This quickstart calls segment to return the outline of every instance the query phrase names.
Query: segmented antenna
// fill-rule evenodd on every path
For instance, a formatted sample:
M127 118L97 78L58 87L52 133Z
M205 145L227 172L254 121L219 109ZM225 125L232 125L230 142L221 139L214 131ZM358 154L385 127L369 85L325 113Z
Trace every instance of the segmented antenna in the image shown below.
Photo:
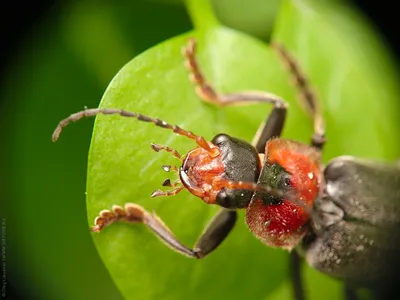
M187 131L175 125L171 125L166 122L161 120L157 118L152 118L138 113L126 111L125 110L108 108L95 108L91 109L86 109L70 115L70 116L60 122L54 131L52 137L53 142L57 141L64 127L65 127L72 122L76 122L85 117L92 117L100 114L109 115L119 115L125 117L135 118L140 121L153 123L157 126L163 128L171 130L176 133L180 135L185 136L195 141L200 147L209 152L212 157L219 155L220 151L217 147L213 147L201 136L196 135L189 131Z
M295 87L296 87L299 93L299 97L305 108L309 114L313 117L314 123L314 130L316 137L316 139L320 139L323 144L325 133L325 123L321 111L320 103L317 96L310 86L309 82L306 76L296 61L288 52L282 45L276 42L271 42L272 49L275 49L278 54L286 66L293 79Z

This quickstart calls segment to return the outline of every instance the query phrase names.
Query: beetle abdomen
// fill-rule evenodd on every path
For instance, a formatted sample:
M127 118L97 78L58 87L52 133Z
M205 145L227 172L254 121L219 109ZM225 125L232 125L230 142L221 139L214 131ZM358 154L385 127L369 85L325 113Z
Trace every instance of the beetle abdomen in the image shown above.
M324 273L344 280L348 282L373 287L385 285L393 279L397 270L400 253L400 169L395 166L347 157L338 157L329 163L324 172L326 184L323 197L315 202L314 237L310 239L304 239L303 246L307 262L313 267Z

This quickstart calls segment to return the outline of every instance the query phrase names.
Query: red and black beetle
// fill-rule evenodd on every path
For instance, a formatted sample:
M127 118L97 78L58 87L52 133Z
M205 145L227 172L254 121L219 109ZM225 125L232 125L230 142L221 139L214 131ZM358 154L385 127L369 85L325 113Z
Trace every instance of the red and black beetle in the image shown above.
M272 44L291 72L301 93L302 101L314 120L314 131L310 146L291 140L280 138L286 116L287 106L284 100L275 95L263 92L246 92L220 95L204 78L195 59L195 41L191 39L184 51L186 63L198 94L203 100L219 105L232 105L256 102L266 102L274 105L272 112L261 125L252 144L225 134L218 134L210 142L202 137L158 119L118 109L89 109L73 114L60 122L53 134L53 141L57 140L63 127L82 118L102 114L118 114L124 117L132 117L145 122L149 122L194 140L199 146L182 156L175 150L165 146L152 144L153 151L168 151L182 162L180 167L164 166L165 171L178 171L180 181L172 184L168 178L162 185L172 187L170 191L155 190L151 197L175 195L184 188L208 204L217 204L222 208L205 230L193 248L188 248L178 240L160 218L136 204L129 203L124 206L113 206L112 210L103 210L96 219L92 231L100 231L106 226L121 220L133 223L144 223L168 246L180 253L193 258L203 258L214 250L226 237L234 226L237 218L237 209L246 209L246 222L252 233L267 245L291 250L296 247L303 254L310 265L327 274L344 280L350 285L364 285L381 291L384 283L393 278L391 263L398 253L400 237L396 230L400 224L400 170L398 166L382 165L346 157L336 158L324 168L321 162L321 152L325 142L324 123L317 100L296 63L280 45ZM304 299L302 289L297 252L292 250L292 272L296 299ZM354 297L353 292L349 288L347 298ZM384 273L388 276L380 280ZM385 198L378 202L380 196Z

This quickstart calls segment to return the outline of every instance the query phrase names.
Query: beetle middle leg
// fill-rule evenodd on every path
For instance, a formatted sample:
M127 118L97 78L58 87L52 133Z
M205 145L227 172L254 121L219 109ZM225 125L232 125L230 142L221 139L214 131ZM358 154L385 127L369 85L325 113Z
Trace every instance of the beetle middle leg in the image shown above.
M164 223L154 212L150 213L140 206L133 203L128 203L123 207L114 205L111 211L107 210L101 211L98 217L94 220L95 225L90 230L97 232L117 221L124 221L130 223L142 223L152 230L155 235L166 245L176 252L189 257L199 259L204 257L209 254L217 248L227 236L234 226L237 218L236 211L221 209L207 226L201 235L193 248L189 248L181 243Z
M274 42L271 43L272 48L276 51L279 56L292 76L292 80L294 85L297 89L299 94L298 98L303 107L309 115L313 118L314 126L314 133L311 140L311 145L316 148L322 150L323 147L326 141L325 136L325 122L322 116L321 108L320 103L316 94L310 86L307 76L304 73L297 62L281 44Z
M258 91L247 91L228 94L222 94L216 91L214 87L207 82L201 71L195 56L196 48L196 43L194 39L190 39L187 45L183 50L183 53L186 60L186 66L190 73L190 79L196 86L196 91L200 98L204 101L222 106L235 105L244 105L255 103L265 102L273 104L274 106L273 110L264 122L260 126L253 140L253 144L259 153L263 153L265 150L265 145L268 140L273 137L280 137L284 124L288 105L284 100L276 95L270 93Z
M273 137L279 137L282 131L284 124L288 105L284 100L276 95L270 93L258 91L249 91L226 94L219 93L211 84L207 82L201 71L195 56L196 48L196 43L194 39L190 39L187 45L183 50L183 54L186 60L186 66L190 73L190 79L196 86L196 91L200 98L207 102L223 106L232 105L239 105L266 102L273 104L274 106L273 110L264 122L260 126L253 140L253 144L259 152L263 152L266 144L267 140ZM279 55L282 60L287 66L300 95L299 99L303 107L313 117L314 127L314 133L311 140L312 146L321 150L325 142L325 127L317 97L310 87L307 78L303 73L293 57L291 57L284 47L276 43L272 43L271 45Z

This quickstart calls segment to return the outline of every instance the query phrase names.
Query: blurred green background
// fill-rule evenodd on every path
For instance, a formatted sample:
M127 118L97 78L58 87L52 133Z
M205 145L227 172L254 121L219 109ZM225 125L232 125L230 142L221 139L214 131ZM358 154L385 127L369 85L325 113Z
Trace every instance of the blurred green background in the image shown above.
M159 42L190 30L192 25L184 6L177 1L85 1L58 2L41 21L35 24L15 52L2 79L0 94L2 100L0 113L2 166L0 174L1 184L1 217L6 217L8 297L20 295L33 299L122 299L98 255L87 227L85 196L87 156L92 128L92 122L83 122L78 126L72 126L60 145L51 144L50 136L60 117L83 108L97 106L107 85L120 68L134 56ZM280 1L273 1L266 7L261 0L254 0L247 4L240 0L230 1L214 1L216 13L220 20L234 28L245 31L264 40L268 39Z

